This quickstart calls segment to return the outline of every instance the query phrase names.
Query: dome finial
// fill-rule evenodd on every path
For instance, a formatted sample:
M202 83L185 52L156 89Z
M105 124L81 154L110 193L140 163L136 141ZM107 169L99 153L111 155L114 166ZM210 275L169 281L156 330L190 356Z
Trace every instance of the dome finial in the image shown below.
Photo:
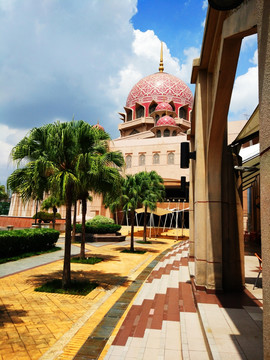
M163 63L163 43L161 40L161 46L160 59L159 72L163 72L164 68Z

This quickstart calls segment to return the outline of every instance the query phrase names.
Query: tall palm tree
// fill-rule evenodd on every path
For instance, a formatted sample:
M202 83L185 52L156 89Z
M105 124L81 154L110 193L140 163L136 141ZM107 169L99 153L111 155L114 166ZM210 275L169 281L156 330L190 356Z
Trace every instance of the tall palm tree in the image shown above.
M140 178L142 191L141 198L142 196L142 204L144 207L144 222L143 241L146 242L147 217L147 209L153 211L157 208L157 203L163 201L165 194L165 188L163 184L163 180L161 176L155 171L148 172L144 171L137 174Z
M140 176L137 174L133 175L127 175L127 176L123 183L122 189L121 202L123 206L123 210L127 212L131 211L130 212L131 220L131 230L130 251L134 253L134 232L135 212L136 208L141 204L142 200L141 196L142 192L142 190Z
M103 195L111 191L112 187L119 179L121 177L119 172L124 163L123 155L119 152L110 152L108 144L109 135L104 130L94 127L90 127L83 124L82 125L79 132L79 136L78 140L80 148L80 153L77 164L77 173L80 180L79 191L78 197L82 202L82 229L81 250L80 257L85 259L85 224L87 208L87 200L91 199L89 191Z

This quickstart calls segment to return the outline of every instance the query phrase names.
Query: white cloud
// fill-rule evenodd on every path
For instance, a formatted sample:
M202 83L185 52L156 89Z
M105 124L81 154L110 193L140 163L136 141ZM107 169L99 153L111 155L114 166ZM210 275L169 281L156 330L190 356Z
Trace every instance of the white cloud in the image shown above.
M252 64L257 65L258 65L258 51L256 48L256 51L254 53L253 58L249 60Z
M7 176L15 169L14 165L11 160L10 155L12 148L27 134L28 130L26 129L17 129L11 128L6 125L0 124L0 154L1 152L0 161L0 184L5 184Z
M104 90L107 95L115 99L115 106L112 110L110 118L112 123L116 123L115 113L122 111L129 93L133 86L142 78L153 73L158 72L160 59L161 41L154 32L155 31L149 30L143 32L139 30L134 30L134 39L132 45L132 52L125 66L115 75L110 77L109 86L104 86ZM180 78L187 83L190 83L191 72L193 59L199 56L199 49L192 47L184 50L184 56L185 60L181 65L178 59L172 56L165 42L163 44L163 53L164 71L174 75Z
M208 5L208 0L203 0L202 9L204 9L202 10L207 9Z
M255 46L256 46L257 42L257 34L254 34L243 38L243 40L241 46L241 51L246 51Z
M252 67L248 69L247 73L236 78L232 94L231 104L230 105L229 120L242 120L251 115L258 104L258 67Z

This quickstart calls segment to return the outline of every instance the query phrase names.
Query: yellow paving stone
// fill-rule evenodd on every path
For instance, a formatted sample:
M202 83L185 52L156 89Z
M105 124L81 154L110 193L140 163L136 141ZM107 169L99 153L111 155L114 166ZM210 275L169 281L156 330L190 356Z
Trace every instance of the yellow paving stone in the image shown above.
M5 309L3 316L4 326L0 328L0 339L4 341L4 347L0 347L0 358L13 360L17 357L21 359L37 359L58 344L58 341L66 340L65 345L60 344L63 348L63 353L58 355L59 359L71 360L99 322L131 282L158 254L174 244L172 240L160 240L147 246L148 252L143 255L119 253L119 249L124 247L115 244L103 246L98 248L87 243L86 247L90 256L104 257L105 261L94 265L76 264L71 263L72 278L81 279L87 279L98 282L99 286L86 296L40 293L34 291L35 287L52 278L61 278L63 264L62 260L32 269L0 279L0 303ZM144 247L135 243L135 248ZM20 343L25 346L13 347ZM106 297L106 302L102 302ZM98 308L96 304L101 304ZM72 334L71 338L67 337Z

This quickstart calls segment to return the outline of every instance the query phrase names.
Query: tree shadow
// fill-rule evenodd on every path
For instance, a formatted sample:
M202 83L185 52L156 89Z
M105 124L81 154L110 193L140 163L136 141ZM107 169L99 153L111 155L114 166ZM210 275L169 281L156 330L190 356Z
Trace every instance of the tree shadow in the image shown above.
M116 273L107 273L102 271L96 270L88 270L90 271L84 270L85 271L79 270L81 271L71 271L71 280L82 281L88 280L92 282L98 283L98 287L100 287L105 290L109 290L114 287L120 285L124 284L128 286L131 282L127 276L121 276ZM59 271L55 271L48 274L42 274L34 275L27 280L27 283L31 283L33 286L38 287L54 279L62 279L63 272L60 269Z
M5 305L0 305L0 327L5 327L3 326L7 323L19 324L23 323L23 320L20 318L26 316L27 316L27 311L20 309L9 308L13 305L9 305L7 304Z

